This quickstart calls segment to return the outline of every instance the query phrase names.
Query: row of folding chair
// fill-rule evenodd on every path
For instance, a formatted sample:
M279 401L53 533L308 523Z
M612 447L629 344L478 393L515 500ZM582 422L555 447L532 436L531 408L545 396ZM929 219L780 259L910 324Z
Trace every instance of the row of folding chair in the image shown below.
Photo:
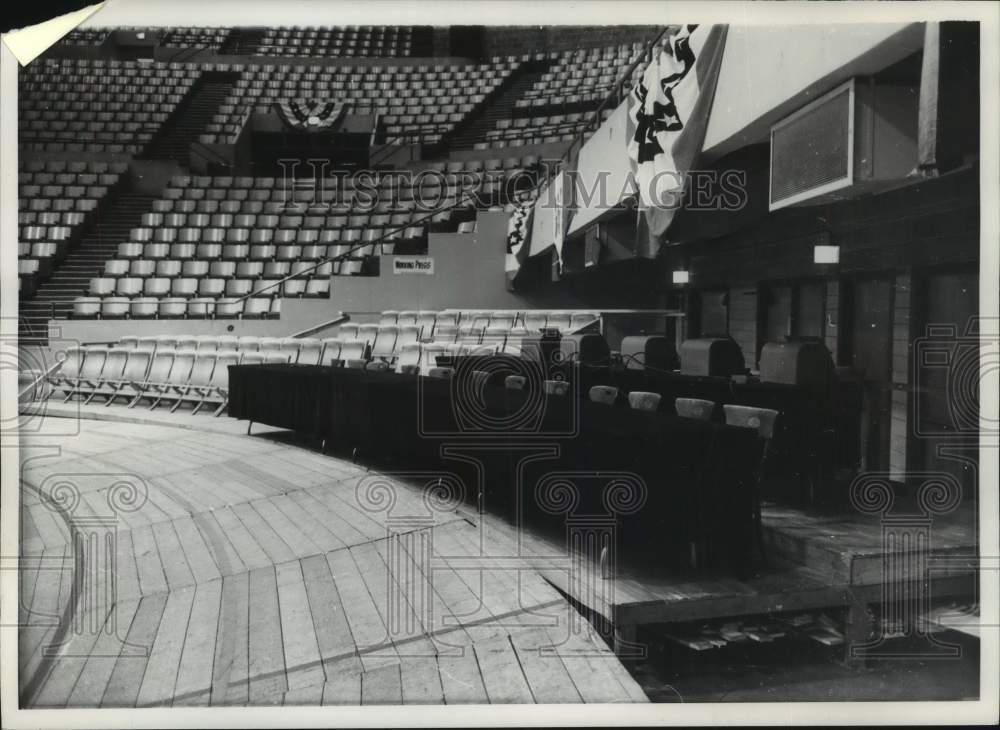
M334 269L331 262L316 264L328 256L346 255L352 250L347 246L312 246L300 248L297 256L280 256L279 261L290 263L290 267L274 267L267 270L268 261L249 258L249 254L242 257L229 255L220 260L193 258L179 259L133 258L131 249L119 250L120 258L108 260L105 264L103 278L133 277L142 279L183 277L188 278L244 279L275 278L288 274L300 274L303 279L332 275ZM161 291L163 285L157 284Z
M107 406L123 398L131 409L144 399L150 401L150 409L156 408L161 402L172 402L171 413L183 403L191 403L194 415L205 405L216 404L215 416L219 415L228 403L228 367L242 362L242 354L235 351L203 352L150 347L125 348L121 347L103 348L67 348L61 367L49 376L50 397L58 392L64 394L64 402L78 396L86 405L98 397Z
M120 163L100 161L37 160L36 160L26 160L18 168L30 173L40 173L44 172L53 173L67 173L121 174L125 173L128 167L128 163Z
M254 296L246 299L195 297L191 298L173 297L139 297L133 298L114 296L100 297L80 296L73 300L72 318L77 319L185 319L204 319L208 318L227 319L252 319L271 318L280 316L281 296L272 296L278 294L278 286L261 296ZM319 280L328 286L329 279ZM281 288L287 288L291 282L286 282ZM313 296L327 296L324 292Z
M515 311L447 310L438 314L439 320L443 314L457 316L454 324L482 329L489 327L523 328L530 332L537 332L545 328L557 329L563 332L578 330L597 321L600 317L597 312L586 310L537 310Z
M184 277L188 278L247 279L251 280L280 278L287 275L299 275L304 279L329 276L335 273L351 273L350 269L345 270L343 266L353 261L377 254L391 254L394 250L393 243L355 248L347 245L294 247L296 252L278 252L276 257L251 255L244 247L230 246L224 247L222 258L213 257L157 258L158 253L145 250L156 245L127 244L119 247L119 258L106 261L103 278L131 277L144 279ZM244 248L242 257L232 249ZM340 257L335 261L323 261L333 257ZM32 244L36 246L50 244Z
M181 298L204 297L213 298L246 296L257 292L270 294L278 288L271 285L281 276L275 276L270 279L232 279L183 277L179 278L155 277L146 278L130 277L113 278L99 277L91 280L89 295L95 297L172 297ZM304 275L285 283L296 281L300 284L284 288L286 296L325 296L329 289L329 276L335 273L339 275L348 270L342 266L335 272L327 271L326 276L318 275L314 278ZM364 262L352 262L360 274Z
M276 246L270 243L166 243L162 242L144 243L127 241L118 245L117 258L127 260L174 260L179 261L198 260L206 262L262 262L266 267L269 262L273 262L272 270L276 271L286 265L291 265L294 272L296 262L308 262L330 257L354 258L394 253L396 244L418 244L426 241L426 229L422 227L408 227L400 232L382 231L378 234L369 234L367 244L359 237L338 238L324 235L321 239L322 243L311 245L292 244L283 246ZM461 232L469 232L467 225Z

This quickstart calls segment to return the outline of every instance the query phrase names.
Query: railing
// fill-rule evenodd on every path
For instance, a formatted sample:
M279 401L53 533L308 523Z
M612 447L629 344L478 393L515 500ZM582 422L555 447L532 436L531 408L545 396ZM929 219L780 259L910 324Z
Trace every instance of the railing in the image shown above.
M350 320L350 316L340 312L338 316L332 319L296 332L290 335L291 338L300 338L312 336L328 328L341 325L345 322Z
M30 383L18 391L18 402L28 393L34 390L38 385L40 383L45 380L57 369L61 368L62 364L63 364L61 360L55 363L44 372L38 376Z
M248 294L235 298L234 302L241 302L259 295L282 285L286 282L309 273L329 263L336 263L352 257L354 253L364 248L377 246L381 247L390 242L393 235L430 220L435 216L441 213L463 207L475 199L475 192L462 194L454 203L440 207L417 219L383 231L382 235L374 241L360 241L345 252L332 256L328 256L305 269L290 274Z

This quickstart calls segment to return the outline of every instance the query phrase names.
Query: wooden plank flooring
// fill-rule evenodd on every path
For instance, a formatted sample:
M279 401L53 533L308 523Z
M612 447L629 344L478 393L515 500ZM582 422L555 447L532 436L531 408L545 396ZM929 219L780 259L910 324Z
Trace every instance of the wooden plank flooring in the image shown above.
M426 532L419 523L400 526L395 517L427 513L421 494L413 487L387 479L395 488L394 512L368 510L357 501L367 469L296 446L265 428L250 438L225 419L212 419L212 430L82 419L75 437L48 417L37 434L24 436L22 499L22 627L19 640L22 702L26 707L437 704L504 702L643 702L647 699L612 652L585 621L581 633L567 632L565 619L573 609L530 564L515 570L475 563L487 542L505 555L515 543L511 526L489 523L486 537L463 511L434 514ZM114 594L107 576L98 575L84 588L88 614L73 617L71 533L89 530L84 518L109 517L114 519ZM81 497L71 515L50 509L44 490L67 475ZM125 480L142 493L131 512L110 513L107 494L113 482ZM103 629L78 631L59 624L67 615ZM91 552L84 552L83 570L100 565ZM49 646L61 632L63 640L53 652Z

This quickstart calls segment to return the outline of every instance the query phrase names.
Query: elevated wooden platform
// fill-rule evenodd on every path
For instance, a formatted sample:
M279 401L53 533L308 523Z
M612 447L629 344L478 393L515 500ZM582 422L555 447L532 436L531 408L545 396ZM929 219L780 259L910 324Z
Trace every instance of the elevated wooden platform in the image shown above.
M551 569L548 557L556 549L555 540L527 534L522 541L523 548L533 556L532 565L553 585L612 624L621 637L632 637L637 626L789 611L839 607L860 608L882 601L885 591L892 591L894 576L885 577L882 525L878 516L845 513L822 515L785 507L765 506L763 510L764 537L767 559L749 579L664 576L663 572L621 565L614 580L585 583L570 580L565 570ZM973 596L979 560L977 546L977 517L973 505L963 505L952 512L933 520L930 527L931 542L924 548L930 597L938 598L956 595ZM912 561L917 549L910 549L906 559ZM594 565L590 570L599 575L601 566Z

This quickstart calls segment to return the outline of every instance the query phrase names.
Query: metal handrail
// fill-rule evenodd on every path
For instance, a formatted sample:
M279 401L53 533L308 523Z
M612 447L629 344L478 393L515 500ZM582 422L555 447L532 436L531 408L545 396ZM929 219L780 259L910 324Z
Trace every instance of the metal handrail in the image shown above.
M309 327L291 334L289 337L294 338L301 338L309 336L327 328L339 325L350 320L350 316L341 312L337 317Z
M382 235L375 241L362 241L351 247L348 251L332 256L328 256L320 260L308 268L295 272L275 281L264 288L256 290L240 297L235 298L234 302L241 302L259 295L283 284L288 281L313 271L327 264L350 258L352 254L362 248L370 246L382 246L389 242L389 237L395 233L404 231L408 228L412 227L432 218L440 213L458 208L471 200L475 193L464 193L455 203L430 211L427 215L398 226L383 231Z
M18 401L26 394L31 391L41 382L49 377L54 371L62 366L62 361L57 361L43 373L37 377L29 384L19 391L18 396Z

